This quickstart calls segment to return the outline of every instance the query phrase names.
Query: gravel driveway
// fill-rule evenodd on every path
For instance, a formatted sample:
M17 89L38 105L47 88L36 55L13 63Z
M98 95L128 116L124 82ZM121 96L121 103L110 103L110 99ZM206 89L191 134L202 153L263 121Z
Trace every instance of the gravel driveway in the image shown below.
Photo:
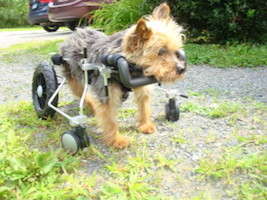
M258 101L265 103L267 102L267 67L258 67L254 69L250 68L227 68L229 69L216 68L208 66L190 66L184 79L171 86L172 89L176 89L183 94L187 94L191 91L196 92L207 92L207 90L213 90L219 93L219 95L223 98L234 100L242 100L250 97ZM1 94L0 99L1 104L7 101L30 100L31 98L31 90L30 92L33 71L38 64L24 58L22 59L24 63L18 63L6 64L0 62L1 66L0 70L1 78L1 86L0 90ZM159 91L155 91L156 95Z
M236 138L232 137L234 132L244 136L252 134L266 135L266 123L252 123L254 116L240 116L233 126L227 118L212 119L192 112L185 112L181 113L181 118L178 122L173 124L167 123L161 118L164 116L164 104L165 100L161 91L155 90L152 103L153 117L157 126L157 133L150 135L137 134L132 137L141 143L134 142L133 146L136 146L135 151L141 148L142 141L145 141L147 154L152 156L159 152L168 159L175 161L180 160L175 164L176 172L171 171L167 169L162 171L160 192L165 196L169 196L171 199L192 198L198 191L208 191L214 199L237 199L233 196L229 196L226 191L232 187L224 182L202 181L197 178L194 168L199 165L199 160L207 157L211 155L215 157L219 155L226 149L230 149L239 144ZM257 102L267 103L267 67L247 68L235 68L223 69L206 66L191 66L186 74L185 78L171 87L177 89L180 93L189 95L188 99L181 99L181 104L185 104L189 102L209 104L213 101L214 96L218 99L232 102L249 103L251 99ZM31 58L24 58L19 62L6 64L0 61L0 72L1 76L0 81L0 104L11 102L17 102L22 100L31 101L31 84L33 72L38 63ZM136 153L129 149L113 152L108 148L99 143L97 139L93 138L92 141L101 151L107 158L113 156L121 158L122 163L124 158L130 156ZM105 179L101 172L103 165L107 163L100 159L84 159L84 172L88 174L98 173L97 175ZM135 118L131 116L127 119L121 120L121 126L131 129ZM247 148L253 152L261 152L266 151L266 145L252 145ZM129 99L124 103L123 108L136 108L132 102L132 94ZM68 94L68 90L65 91L63 100L65 98L73 100L72 96ZM175 141L177 135L185 140L185 143ZM266 113L261 115L262 119L266 121ZM156 165L149 170L157 170ZM92 130L95 130L95 126L89 125ZM200 95L191 95L196 93ZM180 177L179 182L177 177Z

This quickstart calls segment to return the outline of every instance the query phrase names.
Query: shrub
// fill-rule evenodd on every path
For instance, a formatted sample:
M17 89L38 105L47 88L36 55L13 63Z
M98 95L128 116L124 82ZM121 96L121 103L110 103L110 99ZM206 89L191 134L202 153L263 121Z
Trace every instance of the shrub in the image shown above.
M146 0L118 0L120 1L115 0L112 4L103 4L101 9L95 11L94 14L93 24L95 28L100 28L104 30L106 34L111 34L118 31L128 28L130 25L135 23L140 17L148 12L149 7L145 4Z
M172 10L172 12L177 21L182 22L188 33L194 38L210 38L212 42L225 43L226 41L249 42L262 42L266 41L267 18L266 11L267 2L264 0L235 0L231 1L221 0L205 0L207 1L199 0L167 0ZM164 1L160 0L147 0L148 3L155 6Z
M23 26L28 24L27 21L28 5L28 1L26 0L0 0L0 17L1 21L0 28L5 28L12 27Z

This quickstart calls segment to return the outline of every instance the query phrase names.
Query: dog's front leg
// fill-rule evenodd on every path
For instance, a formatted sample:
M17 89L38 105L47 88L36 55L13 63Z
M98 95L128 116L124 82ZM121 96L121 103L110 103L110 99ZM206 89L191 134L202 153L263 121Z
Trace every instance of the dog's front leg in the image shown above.
M142 132L148 134L155 132L156 128L155 126L151 120L151 109L150 105L151 97L151 91L149 87L150 86L142 86L144 87L139 87L132 90L134 90L135 98L137 103L138 109L138 113L137 120L139 123L138 129Z
M108 145L117 148L121 149L127 147L129 144L128 139L124 136L119 133L119 125L116 118L117 110L121 103L121 99L122 93L120 87L119 88L117 84L111 84L109 88L109 99L107 103L98 102L96 103L94 108L99 127L102 129L103 137L103 141Z

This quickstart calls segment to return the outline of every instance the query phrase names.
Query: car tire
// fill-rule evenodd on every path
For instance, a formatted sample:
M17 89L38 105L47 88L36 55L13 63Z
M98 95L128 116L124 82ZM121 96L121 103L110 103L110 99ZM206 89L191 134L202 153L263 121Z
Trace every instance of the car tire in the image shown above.
M57 25L42 25L43 29L48 32L56 32L59 28L59 26Z
M75 31L78 25L79 24L75 21L71 22L66 23L66 25L70 30Z

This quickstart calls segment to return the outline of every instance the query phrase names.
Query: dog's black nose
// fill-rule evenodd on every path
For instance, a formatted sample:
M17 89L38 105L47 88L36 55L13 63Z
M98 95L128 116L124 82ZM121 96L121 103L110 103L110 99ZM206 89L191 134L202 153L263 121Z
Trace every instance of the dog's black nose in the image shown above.
M181 67L181 65L177 65L176 70L178 74L183 74L186 70L186 64L182 65Z

